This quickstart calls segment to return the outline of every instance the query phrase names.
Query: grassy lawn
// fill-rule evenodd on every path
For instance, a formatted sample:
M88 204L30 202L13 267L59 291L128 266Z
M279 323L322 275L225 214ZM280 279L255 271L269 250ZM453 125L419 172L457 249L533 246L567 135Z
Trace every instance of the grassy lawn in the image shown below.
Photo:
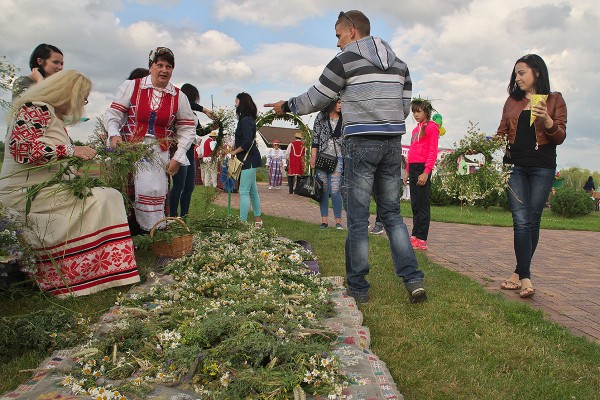
M478 225L499 226L512 226L512 217L510 211L502 209L501 207L490 207L487 209L477 207L445 206L431 206L431 221ZM568 218L554 214L548 207L543 212L541 225L542 229L595 231L600 233L600 212L592 212L588 215ZM401 201L401 212L404 217L412 218L412 212L409 201ZM372 200L370 210L373 215L376 210L376 205Z
M387 364L400 391L408 399L497 399L512 398L535 399L595 399L600 391L600 347L582 338L572 336L567 330L543 318L543 314L521 303L507 300L502 295L489 293L472 280L428 261L422 254L418 254L420 266L425 271L430 299L426 304L408 305L406 293L399 280L394 276L388 241L381 237L370 237L370 260L372 268L369 278L372 285L370 303L359 306L365 317L364 324L371 332L372 350ZM344 276L344 231L317 229L318 225L264 215L265 226L288 238L310 240L318 259L322 274ZM98 316L110 307L121 288L82 298L58 301L39 294L0 300L0 316L25 314L56 304L77 310L87 315ZM0 393L11 389L29 377L31 373L18 373L19 370L35 368L45 355L31 352L11 360L0 360ZM492 209L486 211L472 210L468 220L484 224L488 215L492 225L500 225L504 217L510 226L510 214L504 211ZM464 210L453 208L444 213L434 208L433 214L438 221L441 215L453 222L465 222ZM155 264L155 258L145 251L137 254L142 275ZM206 212L200 205L204 188L199 186L194 193L191 215L202 215ZM599 221L596 216L587 221L583 219L576 225L579 230L583 224L597 225ZM225 208L210 206L217 215L225 215ZM563 220L555 229L568 229ZM407 204L403 204L403 211L406 215ZM543 218L554 219L551 213Z

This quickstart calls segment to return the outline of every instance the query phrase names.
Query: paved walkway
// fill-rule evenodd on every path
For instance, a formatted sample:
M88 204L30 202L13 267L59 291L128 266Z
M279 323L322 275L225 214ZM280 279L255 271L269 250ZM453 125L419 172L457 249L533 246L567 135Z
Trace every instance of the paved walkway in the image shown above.
M596 232L543 230L534 260L532 279L536 288L536 295L530 299L521 300L516 292L499 290L500 283L511 275L511 266L515 263L512 242L512 228L432 222L429 237L429 248L426 253L430 260L472 278L491 291L500 291L513 300L525 302L545 312L549 319L566 327L575 335L586 337L600 345L600 267L598 261L600 234ZM320 214L318 205L309 199L289 194L286 185L279 190L269 190L265 184L259 183L259 190L263 214L305 221L320 224ZM239 209L239 194L232 194L231 207ZM227 194L221 193L215 203L227 206ZM410 229L411 219L404 219ZM334 220L330 211L330 223Z

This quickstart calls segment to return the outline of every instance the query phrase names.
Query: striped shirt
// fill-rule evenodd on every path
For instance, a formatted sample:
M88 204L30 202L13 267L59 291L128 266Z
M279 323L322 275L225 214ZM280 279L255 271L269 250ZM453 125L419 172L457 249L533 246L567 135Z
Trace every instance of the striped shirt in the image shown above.
M404 120L409 115L412 90L412 83L407 65L397 57L388 44L380 38L369 36L348 44L325 68L317 84L313 85L307 92L288 101L289 109L296 114L303 115L325 109L339 92L342 100L343 135L363 135L396 136L404 134L406 130Z

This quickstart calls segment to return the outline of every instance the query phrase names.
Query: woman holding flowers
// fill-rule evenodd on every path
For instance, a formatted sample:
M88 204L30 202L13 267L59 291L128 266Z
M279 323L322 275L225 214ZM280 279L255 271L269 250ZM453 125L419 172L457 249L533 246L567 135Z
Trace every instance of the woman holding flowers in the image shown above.
M556 147L564 142L566 135L566 121L567 111L565 101L560 92L551 92L547 67L542 58L534 54L528 54L518 59L515 64L508 87L509 96L505 103L497 135L505 138L508 142L503 162L510 170L507 194L513 219L514 233L514 249L516 257L516 267L511 277L502 283L501 288L505 290L518 290L522 299L536 294L530 279L531 261L539 239L541 215L554 181L556 166Z
M28 228L25 233L34 248L38 266L33 276L42 290L58 296L79 296L93 293L107 288L139 282L133 245L127 223L125 208L120 193L114 189L98 187L88 188L90 196L76 196L62 185L61 181L78 182L74 173L64 165L78 159L91 160L97 152L89 146L74 146L64 126L79 121L91 90L91 80L77 71L63 71L49 77L28 90L14 102L0 180L0 203L26 217Z
M134 208L136 219L142 229L149 232L154 225L165 217L165 205L168 192L168 181L167 174L173 176L178 172L180 167L190 165L186 153L195 140L195 121L188 99L170 81L175 64L173 52L165 47L159 47L149 53L149 65L150 75L143 78L125 81L120 87L116 97L105 114L104 123L109 135L110 145L115 148L120 141L143 142L153 144L154 157L140 160L134 180L135 190ZM169 152L169 146L176 138L178 147L171 158Z
M256 174L257 170L261 165L261 156L256 144L256 126L257 108L255 103L252 98L248 93L242 92L237 95L235 101L236 113L238 117L238 122L235 133L234 149L228 154L232 157L237 157L243 164L240 180L239 192L240 196L240 220L245 222L247 220L251 202L255 221L255 228L262 228L262 223L260 203L256 180Z

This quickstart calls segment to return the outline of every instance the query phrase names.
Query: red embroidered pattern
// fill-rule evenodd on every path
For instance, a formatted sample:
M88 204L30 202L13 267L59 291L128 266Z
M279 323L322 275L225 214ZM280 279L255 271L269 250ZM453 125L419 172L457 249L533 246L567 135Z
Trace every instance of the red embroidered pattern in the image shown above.
M63 158L67 156L67 150L66 146L62 145L57 145L56 148L56 156L59 158Z
M30 164L39 165L44 164L50 161L56 153L55 148L37 140L43 136L51 120L51 115L47 106L38 106L31 103L26 103L20 109L17 114L13 128L10 135L9 146L9 150L16 162L23 164ZM66 156L66 148L64 152Z
M69 291L75 293L79 290L87 289L91 287L109 282L114 282L114 286L118 286L120 280L138 276L137 271L133 243L130 237L104 244L88 251L81 252L62 258L54 259L54 263L45 260L39 267L35 277L41 289L55 294L69 293ZM56 271L58 266L60 274Z

